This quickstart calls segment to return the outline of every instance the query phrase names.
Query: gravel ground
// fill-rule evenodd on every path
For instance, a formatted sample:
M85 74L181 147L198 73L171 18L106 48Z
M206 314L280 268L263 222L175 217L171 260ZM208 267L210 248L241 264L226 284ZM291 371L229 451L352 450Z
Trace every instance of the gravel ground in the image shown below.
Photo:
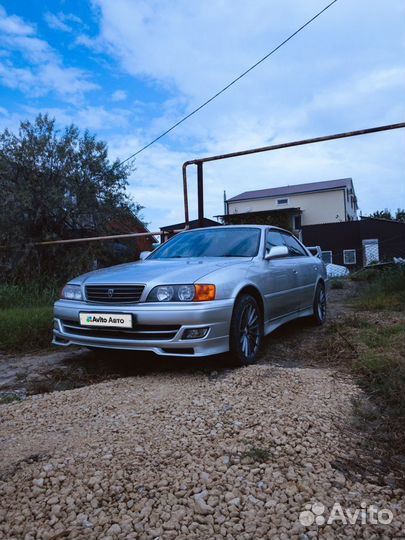
M231 540L270 539L405 538L403 492L395 486L353 477L335 466L346 457L362 450L358 438L341 426L350 423L352 400L360 392L350 379L339 376L332 369L280 367L265 364L221 373L155 373L104 382L83 388L32 396L23 401L1 405L0 539L114 539L118 538L149 539L227 539ZM335 502L352 511L372 504L393 513L392 524L361 524L361 517L352 525L337 520L332 524L321 523L323 515L327 517ZM316 525L300 525L299 514L317 501L327 509Z

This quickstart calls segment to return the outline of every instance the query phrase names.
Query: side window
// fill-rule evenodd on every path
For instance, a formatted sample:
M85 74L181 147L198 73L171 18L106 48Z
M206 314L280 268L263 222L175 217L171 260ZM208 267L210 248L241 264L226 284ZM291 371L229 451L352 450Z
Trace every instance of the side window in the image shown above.
M267 234L266 245L266 253L270 251L271 248L277 246L284 246L285 244L283 240L282 236L279 232L274 230L270 230Z
M286 246L288 247L290 256L306 256L307 254L303 248L295 238L291 235L283 233L282 236L284 240Z

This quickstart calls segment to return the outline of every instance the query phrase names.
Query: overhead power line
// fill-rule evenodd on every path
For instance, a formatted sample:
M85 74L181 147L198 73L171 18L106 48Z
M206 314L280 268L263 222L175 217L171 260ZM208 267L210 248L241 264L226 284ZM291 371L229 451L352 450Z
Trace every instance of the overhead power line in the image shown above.
M316 14L267 54L224 87L196 108L154 139L144 146L142 147L120 163L121 165L133 158L142 152L161 139L177 127L199 111L231 87L259 65L266 60L314 21L334 4L339 0L334 0Z

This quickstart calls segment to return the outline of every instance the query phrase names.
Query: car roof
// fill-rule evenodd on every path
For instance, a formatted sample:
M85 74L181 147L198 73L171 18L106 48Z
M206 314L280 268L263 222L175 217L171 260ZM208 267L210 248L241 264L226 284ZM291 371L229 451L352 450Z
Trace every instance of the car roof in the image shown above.
M290 232L287 230L276 226L259 224L258 225L252 224L239 224L237 225L223 225L212 227L205 227L193 229L186 229L183 231L181 231L181 234L185 232L189 232L205 230L215 230L217 231L226 228L226 229L239 228L259 228L262 230L268 229L272 229L286 232Z

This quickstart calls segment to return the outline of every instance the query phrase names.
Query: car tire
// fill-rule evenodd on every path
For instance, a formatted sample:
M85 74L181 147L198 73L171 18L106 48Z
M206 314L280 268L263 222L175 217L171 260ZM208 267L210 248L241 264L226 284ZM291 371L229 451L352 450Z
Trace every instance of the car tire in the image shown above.
M326 292L324 284L320 283L317 286L315 293L313 307L313 314L312 318L313 322L317 325L322 325L326 322L327 308L327 301Z
M262 348L263 340L263 317L257 301L254 297L248 294L243 294L236 299L233 311L230 328L230 354L232 361L237 363L237 365L250 365L255 363L258 359Z

